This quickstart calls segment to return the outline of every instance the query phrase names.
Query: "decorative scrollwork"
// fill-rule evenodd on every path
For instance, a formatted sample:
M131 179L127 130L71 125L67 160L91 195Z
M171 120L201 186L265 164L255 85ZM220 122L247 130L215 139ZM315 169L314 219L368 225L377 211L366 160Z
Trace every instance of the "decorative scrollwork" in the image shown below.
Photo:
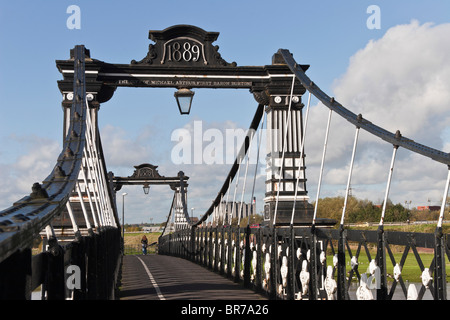
M138 166L135 166L136 169L133 174L130 178L151 179L158 178L163 178L156 169L159 166L155 166L150 164L142 164Z
M147 54L143 59L139 61L133 60L132 59L131 64L152 64L153 62L157 57L157 51L154 44L150 44L149 47L148 53Z

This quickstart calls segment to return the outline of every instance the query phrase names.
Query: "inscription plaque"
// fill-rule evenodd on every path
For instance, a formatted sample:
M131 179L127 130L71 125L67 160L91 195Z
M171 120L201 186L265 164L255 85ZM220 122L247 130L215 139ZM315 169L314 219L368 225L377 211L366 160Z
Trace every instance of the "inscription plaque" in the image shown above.
M209 32L197 27L189 25L176 25L161 31L149 31L149 38L156 43L149 45L149 50L146 57L139 61L133 60L130 64L157 64L167 66L207 66L236 67L236 62L228 63L223 59L218 51L219 46L211 44L218 38L219 32Z

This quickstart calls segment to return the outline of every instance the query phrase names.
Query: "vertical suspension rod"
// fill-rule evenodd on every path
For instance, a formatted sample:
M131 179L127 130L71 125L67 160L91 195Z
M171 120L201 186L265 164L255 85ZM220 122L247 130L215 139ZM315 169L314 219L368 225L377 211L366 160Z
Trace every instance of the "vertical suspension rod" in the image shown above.
M378 229L378 240L376 261L377 265L380 269L380 282L379 289L377 289L377 300L383 300L387 299L387 290L386 267L386 255L385 242L384 225L384 221L387 204L392 177L393 173L396 154L398 149L398 145L394 145L388 178L385 195L380 223Z
M66 208L71 221L73 230L75 235L75 238L77 238L81 236L79 229L74 216L72 208L70 202L70 200L69 199L66 203Z
M95 227L98 228L99 225L97 220L98 208L96 205L97 210L94 209L94 206L92 202L91 195L91 191L87 180L84 166L86 166L86 159L83 159L83 164L81 170L80 169L85 186L88 199L91 210L92 215Z
M352 173L353 169L357 145L359 135L360 127L356 126L355 135L353 147L348 176L346 190L339 231L338 251L337 280L337 296L338 300L344 300L348 299L348 294L346 288L346 274L345 251L345 239L346 235L345 234L344 225L346 210L351 182Z
M352 154L350 164L348 177L347 182L344 204L341 217L340 225L343 227L345 218L346 209L348 201L348 197L351 184L351 180L354 163L355 155L356 153L357 143L359 135L360 127L356 127L355 135Z
M92 232L91 224L90 223L87 212L84 202L83 197L81 191L79 182L77 180L76 187L77 193L80 200L80 203L84 217L89 234L90 233ZM83 168L82 169L83 171Z
M98 179L95 173L95 169L92 165L92 169L91 167L92 159L89 158L88 152L85 148L84 153L84 157L85 165L87 169L88 173L87 176L90 177L90 181L93 187L92 194L93 192L94 198L94 202L99 221L99 225L101 226L105 226L106 224L103 211L98 202L99 198L100 198L98 188L98 186L96 182ZM86 185L88 185L86 179L85 181ZM92 201L91 197L88 198ZM83 174L85 178L85 174L83 173Z
M384 221L387 204L390 189L393 172L394 168L394 164L396 155L398 149L398 145L394 145L392 157L390 167L387 184L385 192L384 202L383 204L381 217L379 225L382 226L384 225Z
M320 171L319 174L318 188L317 190L316 199L313 217L312 224L315 225L316 221L318 205L319 197L321 188L322 178L327 147L329 131L332 113L332 109L330 109L327 124L324 142L323 152Z
M449 187L450 183L450 166L448 166L448 175L445 187L440 211L439 219L437 225L438 228L442 228L442 224L443 222L445 209L448 196Z
M256 180L257 172L259 164L260 150L261 143L262 137L263 128L264 128L265 117L263 115L262 123L260 129L257 151L256 160L255 171L253 179L252 191L251 196L250 203L252 203L254 195ZM248 225L250 221L250 219L249 218L248 221ZM256 203L255 205L255 212L256 210ZM256 212L252 213L255 214L256 214Z

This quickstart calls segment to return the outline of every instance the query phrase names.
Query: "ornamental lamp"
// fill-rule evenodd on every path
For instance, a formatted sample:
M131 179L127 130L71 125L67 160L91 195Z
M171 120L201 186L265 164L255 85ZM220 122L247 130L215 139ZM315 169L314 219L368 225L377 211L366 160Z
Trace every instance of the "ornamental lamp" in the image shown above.
M144 192L144 194L148 195L149 193L150 188L149 184L144 184L143 188Z
M178 89L178 90L174 95L176 99L180 113L181 115L190 113L191 106L193 97L195 93L189 89L185 88L181 88L183 89Z

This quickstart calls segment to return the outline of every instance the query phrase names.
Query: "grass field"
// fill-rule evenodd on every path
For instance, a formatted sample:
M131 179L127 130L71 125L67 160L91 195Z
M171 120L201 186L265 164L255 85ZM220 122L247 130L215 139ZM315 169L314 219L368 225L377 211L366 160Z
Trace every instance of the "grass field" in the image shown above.
M162 233L146 233L143 232L139 233L125 233L124 244L125 254L142 254L141 244L141 240L144 234L147 237L149 246L147 249L147 254L155 253L155 246L150 246L151 243L157 242L159 237Z

